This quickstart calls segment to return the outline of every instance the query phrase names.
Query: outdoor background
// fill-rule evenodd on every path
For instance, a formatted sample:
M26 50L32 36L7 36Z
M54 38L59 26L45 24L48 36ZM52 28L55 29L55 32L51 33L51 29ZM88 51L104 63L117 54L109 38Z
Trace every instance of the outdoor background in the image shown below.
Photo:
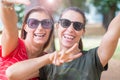
M84 11L87 19L86 32L84 36L83 35L83 40L84 50L86 50L99 46L100 42L108 27L109 23L113 18L114 17L120 12L120 0L31 0L32 2L33 3L29 6L17 5L15 5L15 9L19 18L18 23L18 27L20 31L21 27L22 19L24 15L27 11L28 10L32 7L37 5L41 5L44 6L49 9L55 20L56 23L57 19L58 21L59 15L64 8L71 6L75 6L80 7L80 9ZM120 71L120 39L119 42L115 52L113 56L109 62L108 65L108 70L104 72L103 73L101 79L102 80L120 80L120 75L119 77ZM53 44L51 48L50 47L50 51L52 51L56 49L59 49L59 43L56 33L55 35L54 42L51 44ZM0 20L0 35L2 31L3 25L2 27L2 23ZM0 36L1 39L1 34Z

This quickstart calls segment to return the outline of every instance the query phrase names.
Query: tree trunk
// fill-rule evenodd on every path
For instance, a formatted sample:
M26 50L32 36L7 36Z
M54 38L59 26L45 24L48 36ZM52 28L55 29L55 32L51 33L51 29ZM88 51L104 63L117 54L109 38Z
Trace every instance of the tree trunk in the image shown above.
M114 6L110 6L110 11L106 13L101 14L103 15L103 25L106 30L107 30L109 25L111 21L115 16L115 13L117 4L112 5Z
M115 15L115 13L112 13L111 11L107 14L103 14L103 25L106 30L108 29L109 24L114 17Z

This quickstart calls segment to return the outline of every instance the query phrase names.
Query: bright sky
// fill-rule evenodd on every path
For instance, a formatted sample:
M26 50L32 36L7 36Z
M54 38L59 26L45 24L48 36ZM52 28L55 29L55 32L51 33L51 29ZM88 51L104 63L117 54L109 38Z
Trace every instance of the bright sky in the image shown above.
M55 1L53 0L48 0L48 3L53 3Z

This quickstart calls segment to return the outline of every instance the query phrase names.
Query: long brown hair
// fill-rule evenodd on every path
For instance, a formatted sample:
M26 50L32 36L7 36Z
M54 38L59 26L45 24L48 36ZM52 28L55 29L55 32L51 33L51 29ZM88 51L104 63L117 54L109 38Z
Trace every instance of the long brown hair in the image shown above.
M60 14L60 19L64 13L70 10L77 12L81 15L82 15L82 16L84 20L84 28L83 28L85 31L86 18L84 12L77 7L68 7L70 8L66 8L65 11L64 9L61 15ZM79 44L79 49L83 50L83 46L82 39L80 37Z
M27 12L24 17L22 27L21 33L21 37L22 39L26 39L27 32L24 30L24 27L27 22L27 18L28 19L30 14L34 12L45 12L47 15L48 13L48 15L53 22L54 24L54 21L51 14L49 12L46 8L38 6L37 6L35 7L34 7L27 11ZM48 47L49 44L52 39L51 39L53 35L54 26L53 28L53 25L48 39L43 48L43 50L47 47Z

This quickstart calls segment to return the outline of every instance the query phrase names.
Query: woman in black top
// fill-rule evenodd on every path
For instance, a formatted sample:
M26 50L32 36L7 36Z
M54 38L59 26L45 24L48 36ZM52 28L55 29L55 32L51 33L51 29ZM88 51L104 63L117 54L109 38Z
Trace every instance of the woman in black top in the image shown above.
M120 14L113 19L110 24L108 30L105 35L104 35L99 47L94 48L87 51L83 51L82 49L82 45L81 38L83 34L84 36L85 30L85 26L86 20L83 12L78 8L74 7L69 7L71 8L68 8L62 13L58 22L55 26L58 30L58 35L60 42L60 50L59 52L55 52L51 54L47 54L41 57L29 60L23 61L12 66L23 66L24 64L25 68L21 70L24 72L28 72L29 74L41 68L42 68L42 72L40 69L40 75L41 79L54 80L100 80L100 78L102 71L106 69L106 66L108 62L114 53L115 50L120 36L119 30L120 32L120 22L119 24L120 18ZM83 54L81 57L77 58L79 56L81 56L77 54L79 53L82 52ZM79 44L78 47L77 46L76 48L77 44ZM56 65L60 65L58 66L54 66ZM28 74L24 74L27 76ZM77 57L75 57L76 55ZM55 65L53 65L54 63Z

